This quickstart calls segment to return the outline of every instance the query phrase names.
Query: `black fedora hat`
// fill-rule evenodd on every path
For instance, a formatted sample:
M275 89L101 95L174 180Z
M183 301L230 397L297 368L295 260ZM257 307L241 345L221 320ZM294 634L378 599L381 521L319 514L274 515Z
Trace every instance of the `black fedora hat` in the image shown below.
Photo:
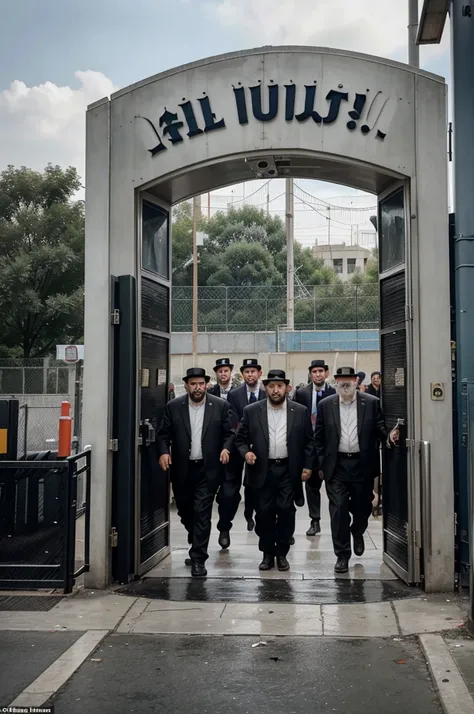
M227 358L221 358L217 359L214 367L212 368L215 372L221 367L228 367L232 370L234 366L235 365L231 364L230 359L226 357Z
M262 380L263 385L267 386L270 382L279 381L284 382L287 386L290 380L286 378L286 373L282 370L274 369L269 371L266 379Z
M206 373L204 369L197 367L192 367L187 369L186 376L183 377L183 381L187 383L190 378L204 378L207 384L210 380L210 377Z
M246 368L253 368L257 369L261 371L261 365L258 364L258 359L254 358L245 358L241 367L240 366L240 371L244 370Z
M336 374L333 376L336 378L340 377L344 378L351 377L357 377L356 373L354 369L350 367L341 367L336 370Z
M314 368L319 368L326 369L326 366L324 360L316 359L311 361L311 363L309 367L309 371L310 371Z

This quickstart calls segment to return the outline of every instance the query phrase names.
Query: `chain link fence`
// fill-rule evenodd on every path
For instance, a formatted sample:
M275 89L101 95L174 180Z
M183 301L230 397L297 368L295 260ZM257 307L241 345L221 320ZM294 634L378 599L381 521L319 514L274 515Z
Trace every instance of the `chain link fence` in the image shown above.
M198 331L236 332L273 330L286 322L287 300L287 285L277 286L199 286L198 291ZM294 317L295 330L334 330L379 329L379 287L377 282L360 285L341 284L318 286L295 286ZM192 332L192 286L177 286L172 289L172 331L177 332Z
M19 358L17 359L0 359L0 399L17 399L20 405L18 431L18 458L22 457L28 453L49 450L56 451L58 444L58 427L62 401L68 401L71 405L71 414L73 421L74 450L79 445L81 437L82 385L82 364L70 365L52 358Z

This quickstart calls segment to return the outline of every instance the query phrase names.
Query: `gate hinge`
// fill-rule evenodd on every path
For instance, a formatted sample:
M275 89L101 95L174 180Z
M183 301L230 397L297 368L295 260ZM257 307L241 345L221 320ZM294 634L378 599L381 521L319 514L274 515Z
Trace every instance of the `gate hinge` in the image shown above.
M413 305L411 304L406 304L405 307L405 319L408 320L413 320Z
M112 325L119 325L120 323L120 310L115 308L111 314L111 321Z
M113 548L117 547L118 541L118 535L117 531L115 527L112 527L109 536L109 545L112 549Z
M406 448L415 448L415 440L413 439L407 439L405 440Z
M110 451L117 452L119 449L118 443L118 439L110 439L109 442L109 447L108 447Z
M412 530L412 541L414 546L421 549L421 545L420 532L416 530Z

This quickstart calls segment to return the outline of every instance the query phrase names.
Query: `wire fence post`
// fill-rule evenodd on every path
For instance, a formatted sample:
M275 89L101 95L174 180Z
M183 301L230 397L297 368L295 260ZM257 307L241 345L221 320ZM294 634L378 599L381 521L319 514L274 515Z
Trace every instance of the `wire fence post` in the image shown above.
M229 288L227 286L225 289L225 324L226 332L230 331L229 330L228 325L228 292Z

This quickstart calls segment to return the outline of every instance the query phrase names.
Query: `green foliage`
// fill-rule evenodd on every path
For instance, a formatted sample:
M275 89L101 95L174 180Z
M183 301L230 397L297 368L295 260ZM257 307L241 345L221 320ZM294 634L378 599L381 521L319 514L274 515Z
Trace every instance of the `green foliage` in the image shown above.
M10 166L0 174L0 356L40 357L53 353L56 344L75 342L83 335L84 231L84 202L71 200L82 184L74 167L64 170L57 166L48 165L42 174L22 166L18 169Z

